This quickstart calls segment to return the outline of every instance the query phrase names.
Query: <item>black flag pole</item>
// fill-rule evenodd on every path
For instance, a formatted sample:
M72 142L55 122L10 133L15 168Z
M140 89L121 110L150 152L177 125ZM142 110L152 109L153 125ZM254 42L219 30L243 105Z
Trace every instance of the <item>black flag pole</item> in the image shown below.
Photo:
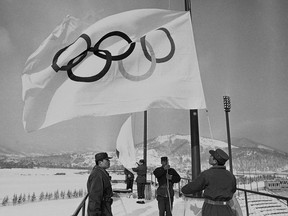
M194 110L190 110L190 125L191 145L191 162L192 180L193 180L199 175L201 171L200 154L200 147L199 134L198 115L198 110L196 109L192 109ZM185 11L190 11L191 19L192 22L192 17L191 2L190 0L185 0Z
M193 180L199 175L201 171L200 154L200 148L199 135L198 116L198 110L196 109L192 109L194 110L190 110L190 127L191 145L191 162L192 176L192 180Z
M147 162L147 128L148 130L147 126L148 128L147 119L147 110L145 110L144 113L144 131L143 140L144 138L143 145L143 158L145 162L146 167L148 163Z

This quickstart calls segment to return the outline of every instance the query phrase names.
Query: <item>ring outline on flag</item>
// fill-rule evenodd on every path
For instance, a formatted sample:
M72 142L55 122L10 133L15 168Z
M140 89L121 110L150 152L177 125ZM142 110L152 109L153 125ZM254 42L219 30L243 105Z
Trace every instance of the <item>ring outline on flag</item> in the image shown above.
M98 80L102 78L109 70L113 60L120 61L126 58L133 52L135 47L135 43L125 33L118 31L114 31L104 35L92 48L91 45L91 40L89 36L85 34L80 35L78 39L71 44L59 50L55 55L53 59L51 67L57 72L60 70L62 71L66 71L69 78L74 81L81 82L93 82ZM155 68L155 63L162 63L170 60L173 56L175 52L175 44L172 37L170 33L166 28L163 27L156 30L163 30L169 40L171 45L171 49L168 55L162 58L157 59L150 43L145 39L146 37L145 35L140 38L141 47L145 56L148 60L152 62L151 66L145 74L139 76L135 76L128 74L125 70L122 62L118 65L122 64L122 70L121 74L127 79L133 81L140 81L146 79L152 75ZM106 59L106 63L103 69L97 74L93 76L87 77L81 77L77 76L72 72L72 68L76 66L86 57L88 52L93 52L93 54L101 58ZM120 55L114 56L107 50L100 50L98 49L101 42L111 36L117 36L121 37L128 42L130 46L126 52ZM57 66L57 61L61 54L69 47L77 41L81 37L86 41L87 45L87 49L72 59L65 65L61 67ZM148 48L151 54L148 53L146 45L148 44ZM75 58L78 61L74 62ZM105 55L101 54L102 51ZM154 58L156 62L154 63Z
M110 52L106 50L97 50L97 54L101 53L99 52L103 52L105 53L107 58L106 59L106 63L103 69L97 74L93 76L87 77L83 77L77 76L72 72L72 68L67 70L67 74L70 79L74 81L81 82L92 82L96 81L100 79L109 71L112 61L112 56ZM68 66L70 64L73 64L74 58L68 62ZM96 50L94 50L93 52L95 55ZM87 52L85 52L85 57L87 54Z
M51 67L57 72L60 70L62 71L66 71L71 69L81 62L86 56L87 55L87 51L91 46L91 40L89 36L85 34L81 34L74 42L67 46L61 49L57 52L53 58ZM73 64L69 64L69 63L65 66L60 67L57 65L57 61L59 57L65 50L76 42L79 38L83 38L86 42L87 44L87 48L88 49L83 52L68 62L73 62L73 60L77 59L80 55L81 57Z
M113 36L117 36L121 37L128 42L129 45L130 43L130 46L127 51L122 54L121 54L117 56L112 56L112 60L113 60L117 61L122 60L128 57L134 50L135 46L135 42L131 42L133 41L129 38L129 36L122 32L118 31L114 31L109 33L108 33L101 38L94 46L94 52L98 50L99 50L100 43L109 37ZM106 56L99 53L93 53L96 55L101 58L106 59Z
M159 28L156 30L161 30L166 34L168 39L169 39L171 47L170 53L166 56L162 58L156 58L156 63L162 63L170 60L173 56L175 52L175 44L173 38L172 38L170 33L166 28L162 27L163 28ZM146 46L146 35L144 35L144 36L140 38L141 44L145 57L150 61L151 61L151 57L147 51Z
M150 59L150 60L148 59L151 63L151 65L150 67L145 74L139 76L135 76L128 73L125 69L123 63L123 62L121 59L118 63L120 73L127 79L131 81L141 81L146 79L150 77L153 73L155 69L156 65L156 60L157 62L154 51L150 43L147 41L148 48L151 54ZM126 48L124 47L119 50L121 53L121 51ZM142 43L141 44L142 49L144 52L144 49ZM151 56L152 56L152 60L151 61Z

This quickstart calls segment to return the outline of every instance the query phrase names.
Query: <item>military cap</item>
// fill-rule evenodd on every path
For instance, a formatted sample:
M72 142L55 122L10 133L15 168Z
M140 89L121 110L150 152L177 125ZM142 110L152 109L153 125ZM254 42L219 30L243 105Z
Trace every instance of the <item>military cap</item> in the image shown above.
M165 157L161 157L161 161L168 161L168 157L164 156Z
M216 149L214 152L214 150L210 150L209 152L219 163L220 164L225 164L225 163L229 158L229 157L224 151L220 149Z
M113 157L109 157L107 153L105 152L99 152L101 153L97 153L95 156L95 160L98 161L106 159L110 159Z

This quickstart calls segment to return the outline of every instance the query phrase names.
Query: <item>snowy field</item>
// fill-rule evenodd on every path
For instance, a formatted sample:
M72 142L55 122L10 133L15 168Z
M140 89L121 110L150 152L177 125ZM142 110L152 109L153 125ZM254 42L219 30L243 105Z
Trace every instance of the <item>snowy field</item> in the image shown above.
M0 216L15 216L20 214L24 216L38 216L51 215L55 216L71 215L80 203L83 198L84 197L68 199L66 195L65 199L60 198L57 200L52 199L39 201L40 193L49 194L49 193L53 194L57 191L61 192L62 191L66 193L69 191L82 190L86 193L86 184L89 174L89 170L69 169L53 169L47 168L19 169L14 169L0 169ZM12 199L15 193L18 197L25 194L26 198L26 202L15 205L12 204ZM27 202L28 195L32 196L34 192L36 196L35 202ZM2 206L2 202L5 196L9 198L8 204L6 206ZM112 179L124 179L124 176L118 176L111 173ZM116 188L122 188L126 186L123 184L112 185Z
M68 191L81 190L81 189L86 190L86 184L89 173L85 170L71 169L58 169L38 168L33 169L0 169L0 202L6 196L11 197L15 194L19 195L22 194L30 195L34 192L37 197L41 192L46 193L53 193L58 190Z
M8 205L4 206L0 203L0 212L0 216L52 216L71 216L74 212L84 197L68 199L66 196L63 200L60 198L56 200L52 199L39 201L40 193L53 193L56 191L68 191L81 190L86 191L86 184L89 174L87 170L69 169L57 169L40 168L36 169L0 169L0 201L1 203L5 196L9 196L9 201ZM133 196L125 194L119 194L119 197L114 197L112 209L114 216L158 216L157 200L147 200L145 205L136 204L137 199ZM183 198L179 198L175 196L173 215L198 215L202 205L202 200L194 200L184 201ZM33 202L26 202L14 205L12 203L12 198L14 194L20 195L21 194L31 195L35 192L37 199ZM238 187L250 190L264 187L264 182L260 182L256 184L255 183L244 185L238 185ZM125 189L125 183L119 183L117 184L112 184L113 189ZM123 175L116 175L110 172L112 179L122 180L126 177ZM136 190L136 185L134 185L134 190ZM152 194L154 189L156 188L152 188Z
M83 198L84 197L71 199L47 200L39 201L39 197L41 193L53 193L58 190L66 193L69 191L81 190L86 191L86 184L89 173L85 170L71 169L58 169L37 168L33 169L0 169L0 202L2 203L4 197L9 197L9 201L7 206L2 206L0 203L0 216L12 216L16 215L31 216L57 215L57 211L61 215L71 215L77 207ZM15 193L18 197L25 194L26 198L26 202L15 205L12 204L12 199ZM36 200L33 202L27 202L28 195L32 196L34 192L36 196Z
M16 168L14 169L0 169L0 202L6 196L11 197L15 194L19 195L22 194L26 194L26 196L29 192L31 196L33 192L38 196L41 192L48 193L52 193L58 190L61 191L68 191L81 190L86 191L86 184L89 174L90 170L72 169L58 169L44 168L24 169ZM122 180L126 179L124 175L117 175L110 172L112 179ZM120 183L119 185L121 188L122 186Z
M3 216L19 216L17 215L26 216L71 216L81 201L78 197L77 199L62 200L52 201L47 201L16 206L0 207L0 215ZM136 199L132 198L124 197L119 198L114 198L112 209L114 216L159 216L157 202L155 199L151 201L146 201L146 204L142 205L136 204ZM173 215L178 216L185 215L198 215L202 205L202 201L192 201L191 203L187 202L180 198L176 198L174 204ZM78 216L82 215L81 211Z
M17 215L26 216L71 216L81 201L81 197L76 199L54 200L48 201L36 202L13 206L12 205L8 206L0 207L0 215L3 216L19 216ZM80 213L79 216L81 215Z
M48 200L39 201L39 197L40 193L53 193L58 190L63 191L86 190L86 183L89 175L86 170L68 169L58 169L39 168L35 169L0 169L0 199L1 203L5 196L8 196L10 200L8 206L2 206L0 203L0 216L51 216L67 216L72 215L84 197L68 199ZM157 200L147 201L145 205L136 204L137 199L135 197L124 194L120 194L118 198L114 198L113 209L113 214L119 216L136 216L134 215L141 216L158 215ZM14 194L20 195L21 194L31 195L35 192L37 199L33 202L25 202L17 205L13 205L11 200ZM118 176L111 173L112 179L125 179L124 175ZM113 184L113 188L124 188L126 184ZM181 206L182 199L175 200L175 205L182 207ZM134 185L134 190L136 190L136 185Z

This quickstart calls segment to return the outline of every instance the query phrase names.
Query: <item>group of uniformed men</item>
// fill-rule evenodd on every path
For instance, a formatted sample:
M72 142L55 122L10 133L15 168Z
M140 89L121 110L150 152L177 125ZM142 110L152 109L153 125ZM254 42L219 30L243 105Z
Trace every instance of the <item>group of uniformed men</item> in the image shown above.
M181 188L181 191L184 195L195 194L203 192L204 203L202 209L202 216L232 216L236 213L231 209L231 203L233 195L236 191L236 178L230 171L226 170L225 164L229 157L224 151L220 149L210 150L210 156L209 160L210 168L200 173L198 177ZM89 216L112 216L113 193L111 183L111 178L106 170L110 167L110 158L106 152L102 152L95 155L95 160L96 164L88 178L87 185L89 196L87 212ZM161 157L161 166L156 168L153 172L158 182L158 187L156 193L156 198L158 202L159 216L172 216L172 212L174 195L173 184L178 182L182 179L175 169L171 168L167 157ZM141 204L145 204L144 195L147 168L143 159L139 161L138 167L132 169L137 173L136 183L137 181L137 187L138 199L137 203Z

